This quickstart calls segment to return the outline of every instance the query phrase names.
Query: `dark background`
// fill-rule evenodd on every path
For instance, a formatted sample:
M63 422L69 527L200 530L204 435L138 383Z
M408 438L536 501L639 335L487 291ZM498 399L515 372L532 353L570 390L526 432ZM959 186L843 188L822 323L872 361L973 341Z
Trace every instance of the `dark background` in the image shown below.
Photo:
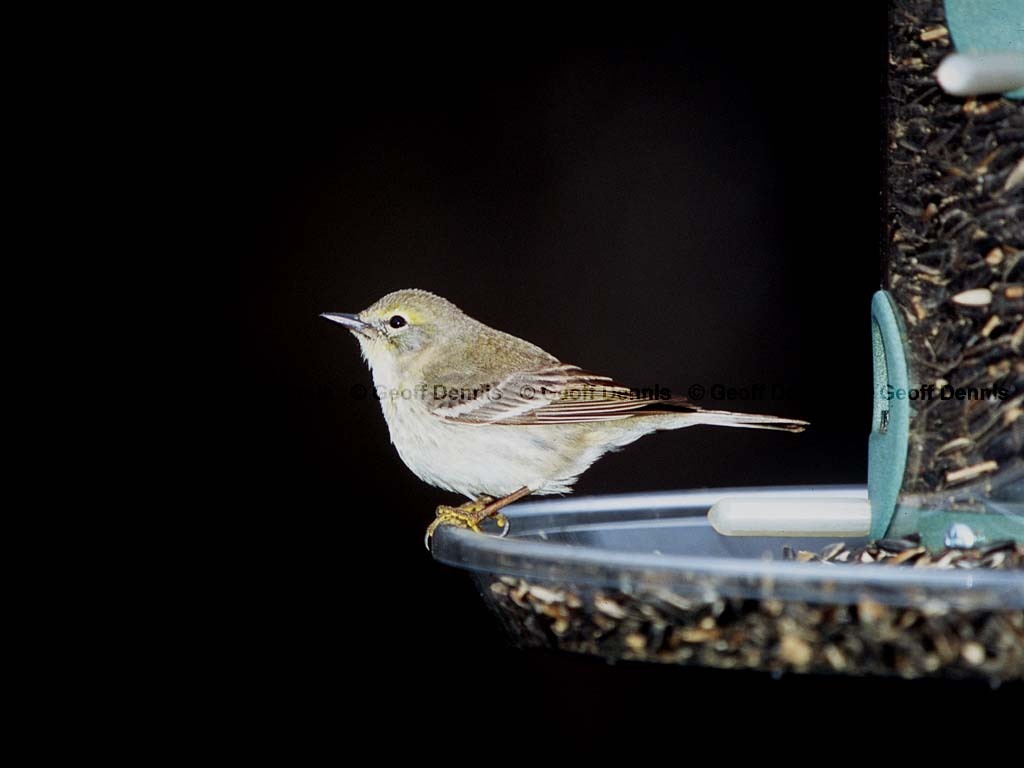
M704 404L809 419L805 435L703 428L653 436L600 462L578 481L578 495L701 487L865 482L870 410L869 302L878 285L885 7L816 15L771 7L759 11L706 8L688 25L651 19L646 30L544 31L501 25L470 36L454 26L414 32L265 30L256 40L239 34L221 90L233 127L219 148L225 187L219 188L240 290L229 313L240 326L240 375L230 400L241 408L224 461L232 471L231 507L245 572L235 599L262 651L247 688L316 729L338 722L340 708L354 706L356 726L383 718L414 730L450 730L453 705L470 730L499 728L498 714L576 733L652 718L690 718L718 693L754 701L809 701L825 693L923 704L948 688L931 683L796 677L624 665L511 649L465 575L431 561L421 542L436 505L458 500L415 479L393 451L376 402L351 397L351 387L372 383L352 337L317 316L322 311L359 311L390 290L415 286L441 294L484 322L531 340L559 357L636 385L660 384L682 394L692 384L783 386L785 398ZM985 687L960 685L955 695L987 697Z

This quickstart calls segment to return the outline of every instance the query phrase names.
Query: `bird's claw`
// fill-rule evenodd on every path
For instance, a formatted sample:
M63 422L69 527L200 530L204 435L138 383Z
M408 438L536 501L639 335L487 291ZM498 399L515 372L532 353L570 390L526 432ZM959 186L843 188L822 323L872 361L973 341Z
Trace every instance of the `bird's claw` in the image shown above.
M509 522L506 516L498 512L492 513L487 510L495 501L490 497L482 497L475 500L456 507L441 505L437 507L435 519L428 528L425 534L424 543L427 550L431 550L430 543L435 532L440 525L449 525L472 530L479 533L483 532L479 524L493 515L495 522L502 528L499 538L507 535L509 528Z

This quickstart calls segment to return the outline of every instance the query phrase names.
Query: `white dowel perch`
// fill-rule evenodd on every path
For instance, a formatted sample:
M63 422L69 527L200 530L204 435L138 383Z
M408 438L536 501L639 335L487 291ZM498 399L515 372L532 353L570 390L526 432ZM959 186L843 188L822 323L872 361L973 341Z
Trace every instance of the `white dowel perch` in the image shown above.
M869 535L871 524L870 502L865 499L833 498L768 498L756 499L735 497L718 500L708 511L708 520L718 533L729 536L863 537Z
M936 70L936 77L940 85L947 93L957 96L972 96L1013 91L1024 86L1024 54L1011 52L1000 53L953 53L946 57Z

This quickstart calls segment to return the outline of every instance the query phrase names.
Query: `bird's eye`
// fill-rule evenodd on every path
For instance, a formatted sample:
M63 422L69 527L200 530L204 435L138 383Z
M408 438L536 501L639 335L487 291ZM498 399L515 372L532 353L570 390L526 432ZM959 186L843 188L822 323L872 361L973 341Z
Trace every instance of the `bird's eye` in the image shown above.
M397 329L401 328L407 325L407 320L400 315L395 315L390 318L389 323L390 327Z

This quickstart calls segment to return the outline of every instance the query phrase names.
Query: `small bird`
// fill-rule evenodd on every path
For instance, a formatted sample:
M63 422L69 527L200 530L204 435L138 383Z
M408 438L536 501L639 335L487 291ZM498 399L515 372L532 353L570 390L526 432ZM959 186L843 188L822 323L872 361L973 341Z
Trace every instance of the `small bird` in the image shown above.
M560 360L537 346L474 320L449 301L423 290L404 289L388 294L358 314L325 313L320 316L344 326L357 337L363 358L371 368L375 390L398 455L417 477L431 485L469 497L471 501L458 507L441 505L426 535L427 543L440 523L480 530L480 524L491 516L507 531L507 521L499 510L529 494L569 493L577 478L605 453L619 449L650 433L704 424L801 432L808 422L778 417L704 409L680 397L656 398Z

